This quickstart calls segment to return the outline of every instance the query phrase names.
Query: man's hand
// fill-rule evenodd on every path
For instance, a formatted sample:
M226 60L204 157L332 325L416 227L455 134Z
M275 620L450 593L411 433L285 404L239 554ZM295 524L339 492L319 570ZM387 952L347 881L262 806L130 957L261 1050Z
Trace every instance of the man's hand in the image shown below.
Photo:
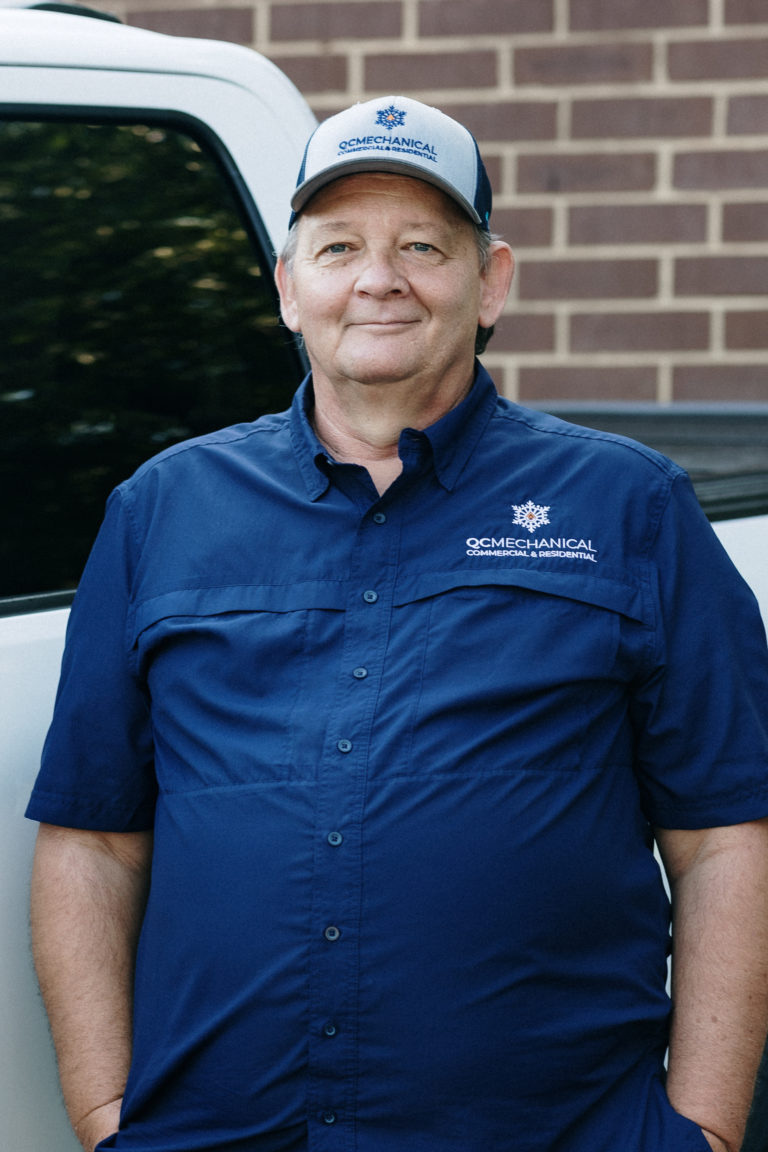
M703 1134L713 1150L713 1152L732 1152L731 1148L718 1136L704 1129L702 1129Z
M82 1145L85 1152L93 1152L99 1142L118 1130L121 1102L121 1098L93 1109L74 1126L76 1135Z
M703 1134L713 1150L713 1152L731 1152L731 1150L724 1141L714 1134L706 1130L702 1129Z

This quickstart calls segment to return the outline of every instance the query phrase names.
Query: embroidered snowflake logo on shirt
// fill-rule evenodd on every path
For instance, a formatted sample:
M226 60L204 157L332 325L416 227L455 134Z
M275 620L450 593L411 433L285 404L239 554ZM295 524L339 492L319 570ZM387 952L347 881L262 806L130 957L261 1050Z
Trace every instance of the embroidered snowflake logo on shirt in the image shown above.
M551 506L540 506L529 500L523 505L512 505L514 513L513 523L526 528L531 534L542 526L550 523L548 515Z
M376 121L377 124L391 130L396 127L402 126L404 122L406 114L404 110L397 109L394 105L390 106L377 112Z

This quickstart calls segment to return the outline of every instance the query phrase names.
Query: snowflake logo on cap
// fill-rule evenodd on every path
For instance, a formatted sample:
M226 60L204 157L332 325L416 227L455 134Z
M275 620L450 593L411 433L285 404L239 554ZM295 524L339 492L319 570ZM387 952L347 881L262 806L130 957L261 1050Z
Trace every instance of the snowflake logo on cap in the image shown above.
M404 110L397 109L394 105L390 106L377 112L376 121L377 124L391 130L396 127L402 126L404 122L406 114Z
M538 528L550 523L547 514L551 506L539 506L529 500L524 505L512 505L514 514L513 524L527 528L531 534Z

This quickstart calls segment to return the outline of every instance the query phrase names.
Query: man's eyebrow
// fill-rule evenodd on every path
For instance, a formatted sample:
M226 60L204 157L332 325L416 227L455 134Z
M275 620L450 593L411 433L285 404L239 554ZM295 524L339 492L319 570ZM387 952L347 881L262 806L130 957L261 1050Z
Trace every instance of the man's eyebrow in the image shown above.
M418 229L430 231L437 233L441 233L449 230L449 223L442 221L436 221L416 220L412 222L407 222L404 226L404 230L413 229Z
M453 231L449 220L441 221L418 219L406 222L400 227L400 231L408 231L416 229L424 231L430 231L436 234ZM331 232L349 230L354 230L360 225L352 220L339 219L320 222L316 222L313 227L314 232L321 235L326 232Z
M321 232L348 228L353 226L350 221L341 220L334 220L321 222L317 222L313 225L315 230Z

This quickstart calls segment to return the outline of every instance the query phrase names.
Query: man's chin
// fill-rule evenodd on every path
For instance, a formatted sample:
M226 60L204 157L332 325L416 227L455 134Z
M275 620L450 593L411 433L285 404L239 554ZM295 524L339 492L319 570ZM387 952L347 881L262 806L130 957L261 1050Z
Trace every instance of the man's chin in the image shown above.
M397 361L380 360L375 358L356 360L345 366L344 377L348 381L368 386L392 386L402 383L407 383L418 376L420 369L419 365Z

